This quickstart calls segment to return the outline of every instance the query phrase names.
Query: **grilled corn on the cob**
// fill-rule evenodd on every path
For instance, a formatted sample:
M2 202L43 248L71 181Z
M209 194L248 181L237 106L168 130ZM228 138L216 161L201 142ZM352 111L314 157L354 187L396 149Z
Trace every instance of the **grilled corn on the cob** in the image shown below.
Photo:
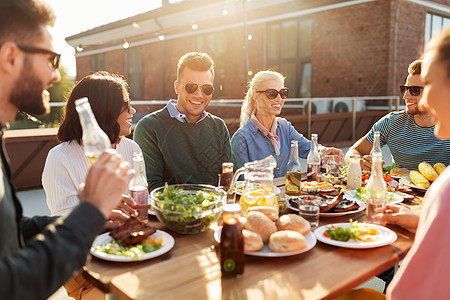
M438 174L429 163L425 162L421 162L418 166L418 169L421 174L428 180L430 181L434 181L437 179L438 175Z
M427 189L430 185L429 181L418 171L414 170L412 170L409 175L411 180L417 187Z
M436 163L433 167L438 174L439 176L446 168L446 166L444 164L440 163Z

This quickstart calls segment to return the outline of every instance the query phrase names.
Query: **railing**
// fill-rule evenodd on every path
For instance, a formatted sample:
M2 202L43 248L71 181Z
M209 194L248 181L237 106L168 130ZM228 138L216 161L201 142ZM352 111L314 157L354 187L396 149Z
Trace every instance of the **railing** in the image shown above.
M363 97L338 97L316 98L290 98L286 99L285 104L282 108L300 108L307 117L307 136L311 137L311 130L312 116L317 113L326 113L343 112L333 109L333 103L343 103L348 106L351 102L351 110L349 106L347 111L352 111L352 139L355 140L356 136L356 115L358 111L371 110L384 110L389 112L400 109L400 102L401 98L398 96L365 96ZM241 99L219 99L210 101L209 107L241 107L243 100ZM130 104L134 106L151 105L163 105L167 104L167 100L132 100ZM314 113L313 108L316 103L321 103L325 106L329 106L330 110L325 112L323 111ZM378 101L388 101L389 104L380 106L369 105L365 102ZM61 107L65 106L65 102L50 102L50 107ZM363 103L363 105L358 105L358 103Z

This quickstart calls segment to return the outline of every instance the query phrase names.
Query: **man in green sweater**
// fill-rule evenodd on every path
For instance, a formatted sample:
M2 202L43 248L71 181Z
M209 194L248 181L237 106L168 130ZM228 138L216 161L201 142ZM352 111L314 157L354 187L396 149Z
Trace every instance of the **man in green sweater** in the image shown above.
M164 108L148 115L139 121L134 132L134 139L140 146L144 155L149 191L166 184L189 183L200 183L217 185L222 163L231 160L231 150L229 133L224 121L220 118L205 111L210 102L214 90L213 86L214 72L212 59L205 53L192 52L181 57L178 63L177 74L177 79L174 83L174 89L178 96L176 100L172 99Z

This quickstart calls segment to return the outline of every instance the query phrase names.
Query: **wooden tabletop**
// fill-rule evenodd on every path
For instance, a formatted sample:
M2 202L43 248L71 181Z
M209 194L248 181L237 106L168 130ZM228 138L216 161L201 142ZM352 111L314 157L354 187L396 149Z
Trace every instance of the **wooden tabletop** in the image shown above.
M215 299L247 299L260 298L271 299L275 298L298 299L333 299L349 291L392 266L404 257L413 243L414 235L397 226L387 226L398 234L398 239L390 245L382 247L362 250L342 248L327 245L318 241L315 247L309 251L295 256L276 258L246 257L244 274L240 278L230 279L221 279L220 264L216 251L218 246L214 239L212 230L192 235L183 235L172 232L154 218L150 217L150 225L168 232L175 238L175 247L168 253L160 257L141 262L125 263L115 263L89 257L84 268L84 276L104 291L113 293L120 299L174 299L178 298ZM356 214L331 218L321 217L319 226L331 223L348 222L349 218L360 221L365 221L364 211ZM419 213L422 204L423 194L417 194L412 201L401 203ZM282 185L284 181L280 179L273 181L277 185Z

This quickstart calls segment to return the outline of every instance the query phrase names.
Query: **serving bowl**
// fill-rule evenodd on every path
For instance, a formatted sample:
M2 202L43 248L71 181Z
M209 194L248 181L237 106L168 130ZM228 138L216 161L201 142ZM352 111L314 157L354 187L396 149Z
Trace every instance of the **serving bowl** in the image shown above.
M173 231L182 234L192 234L204 231L219 218L222 212L226 197L224 191L216 187L210 185L194 184L177 184L173 185L168 185L155 189L151 193L151 205L154 210L159 221Z

